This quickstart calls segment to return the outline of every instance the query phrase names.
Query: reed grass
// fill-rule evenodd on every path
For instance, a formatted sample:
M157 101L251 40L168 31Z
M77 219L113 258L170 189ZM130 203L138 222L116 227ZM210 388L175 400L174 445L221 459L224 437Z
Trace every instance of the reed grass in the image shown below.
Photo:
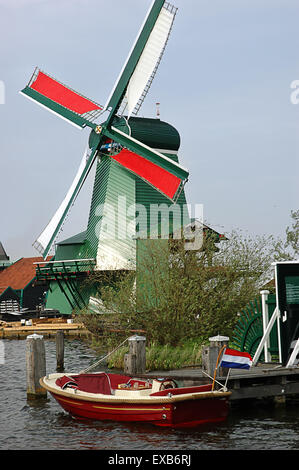
M184 367L197 366L201 366L201 358L202 342L186 342L176 347L168 345L160 345L154 342L150 344L146 347L146 370L150 371L159 370L164 370L179 369ZM108 358L108 368L123 369L124 367L124 355L129 351L128 346L122 346Z

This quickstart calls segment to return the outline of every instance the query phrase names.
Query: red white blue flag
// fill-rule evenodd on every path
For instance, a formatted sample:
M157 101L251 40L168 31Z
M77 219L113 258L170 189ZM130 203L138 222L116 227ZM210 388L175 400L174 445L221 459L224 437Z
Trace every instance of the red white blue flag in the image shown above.
M234 368L248 369L251 367L252 363L252 358L249 353L245 352L241 352L233 349L227 348L226 348L223 354L222 359L219 367Z

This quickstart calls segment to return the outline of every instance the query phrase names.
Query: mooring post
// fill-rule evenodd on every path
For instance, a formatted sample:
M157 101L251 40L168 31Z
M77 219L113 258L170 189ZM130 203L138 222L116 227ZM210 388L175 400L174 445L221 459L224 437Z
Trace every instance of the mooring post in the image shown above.
M269 314L267 300L268 300L268 296L270 292L267 290L260 290L262 308L263 328L263 334L264 334L267 328L269 321ZM270 345L269 338L268 338L265 343L264 350L264 358L266 363L271 361L271 356L269 352L269 347Z
M219 335L214 337L209 338L210 345L202 348L202 367L204 371L208 374L213 377L215 369L217 363L217 359L220 351L224 345L228 345L229 337ZM228 374L228 369L223 368L219 367L217 375L219 377L224 377Z
M64 370L64 334L63 330L58 330L56 334L56 362L57 364L56 369L58 372Z
M136 335L128 338L129 344L129 353L125 355L124 360L124 372L129 375L134 375L141 374L145 373L146 367L146 338L142 336Z
M27 390L27 399L47 398L47 394L46 390L42 387L39 382L40 378L46 375L46 359L44 341L43 336L35 333L26 337L26 368Z

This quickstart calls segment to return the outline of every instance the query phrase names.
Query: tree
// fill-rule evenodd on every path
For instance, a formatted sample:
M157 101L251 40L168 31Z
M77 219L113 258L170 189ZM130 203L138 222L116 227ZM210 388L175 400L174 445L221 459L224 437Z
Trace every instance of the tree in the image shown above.
M220 242L219 251L215 250L214 240L206 240L201 250L186 250L184 240L145 240L141 246L137 274L133 271L122 273L121 279L115 279L112 284L99 284L98 296L101 300L103 308L101 318L109 318L125 330L144 329L148 340L163 344L176 345L187 339L207 338L219 333L230 336L235 325L238 312L259 293L260 288L271 278L272 247L273 243L272 237L247 237L238 232L233 232L228 236L228 240Z
M299 259L299 210L291 211L291 215L292 223L291 227L287 226L285 233L285 240L279 239L274 242L274 251L275 261L283 261L294 260Z

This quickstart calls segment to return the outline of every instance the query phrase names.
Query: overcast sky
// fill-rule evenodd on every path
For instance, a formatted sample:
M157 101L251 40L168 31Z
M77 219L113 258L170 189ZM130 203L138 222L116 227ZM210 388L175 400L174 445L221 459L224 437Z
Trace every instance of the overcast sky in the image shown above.
M291 83L299 78L299 0L173 0L174 4L179 8L171 37L157 75L139 115L155 118L156 102L160 102L161 119L177 127L181 137L180 163L191 171L186 191L189 204L204 204L204 219L223 234L236 227L251 234L282 235L290 221L290 211L298 208L299 105L291 102ZM36 66L95 101L104 104L126 58L152 0L0 0L0 100L5 85L5 103L0 105L0 180L1 220L0 239L11 259L38 255L32 244L61 202L77 170L88 140L88 130L79 130L33 103L18 93L27 83ZM61 239L86 229L93 175L91 174L65 226Z

